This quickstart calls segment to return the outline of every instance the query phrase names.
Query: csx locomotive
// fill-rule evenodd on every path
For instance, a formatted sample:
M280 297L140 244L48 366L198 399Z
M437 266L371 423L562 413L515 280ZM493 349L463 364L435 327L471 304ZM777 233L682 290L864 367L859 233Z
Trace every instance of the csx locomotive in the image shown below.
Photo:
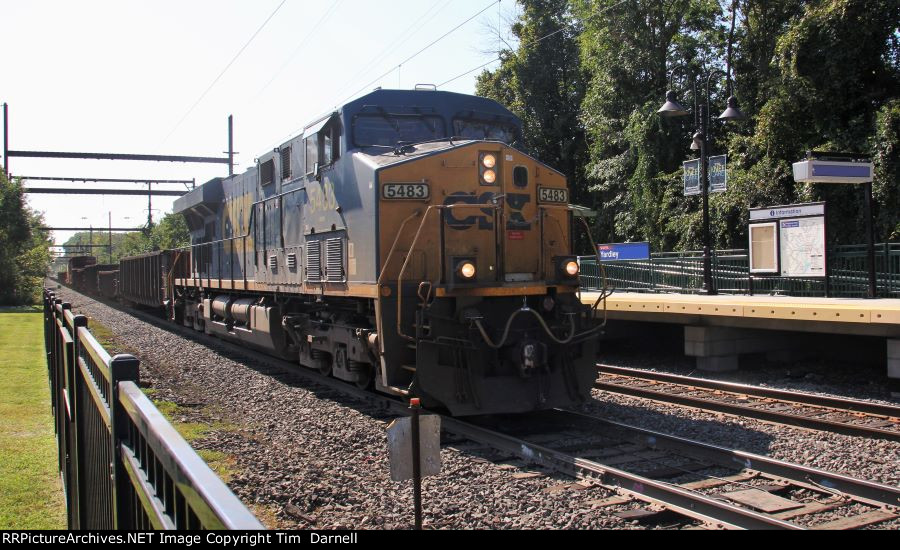
M522 124L513 114L492 100L435 90L378 90L344 105L306 127L303 133L258 158L254 167L241 174L211 180L176 201L174 209L185 217L193 238L190 250L168 252L151 266L147 257L122 261L119 278L122 289L141 277L151 277L171 318L205 332L294 360L304 367L386 393L420 397L425 407L445 408L455 415L519 412L570 405L588 397L594 378L596 331L590 309L577 298L579 268L572 241L575 224L565 176L518 149Z

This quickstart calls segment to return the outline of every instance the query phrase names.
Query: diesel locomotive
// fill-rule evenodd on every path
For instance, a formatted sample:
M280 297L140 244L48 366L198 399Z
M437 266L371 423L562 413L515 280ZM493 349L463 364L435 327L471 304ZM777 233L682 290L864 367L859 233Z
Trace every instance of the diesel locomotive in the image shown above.
M193 239L189 249L164 252L164 260L126 259L120 267L119 295L136 292L132 278L149 278L151 301L161 302L171 319L204 332L296 361L303 366L384 393L419 397L425 407L444 409L455 415L522 412L574 404L587 398L594 381L597 328L590 309L578 298L579 266L572 243L578 209L571 206L565 176L520 150L521 123L512 113L492 100L436 90L377 90L340 107L304 128L303 132L256 159L255 166L242 173L211 180L176 201L174 210L185 217Z

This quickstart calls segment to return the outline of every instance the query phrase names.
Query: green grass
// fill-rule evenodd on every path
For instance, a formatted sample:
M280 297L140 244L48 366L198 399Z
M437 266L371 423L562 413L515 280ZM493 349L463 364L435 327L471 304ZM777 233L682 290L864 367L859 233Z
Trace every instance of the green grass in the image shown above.
M0 313L0 423L0 529L66 529L66 517L62 491L58 475L57 450L50 407L42 322L43 316L30 313Z
M197 440L203 439L209 433L215 431L238 431L238 426L227 422L215 421L210 423L204 422L193 422L182 420L181 417L189 411L170 401L160 400L153 400L153 403L185 440L190 444ZM236 461L234 457L222 452L205 449L195 449L197 453L222 480L227 483L237 471Z

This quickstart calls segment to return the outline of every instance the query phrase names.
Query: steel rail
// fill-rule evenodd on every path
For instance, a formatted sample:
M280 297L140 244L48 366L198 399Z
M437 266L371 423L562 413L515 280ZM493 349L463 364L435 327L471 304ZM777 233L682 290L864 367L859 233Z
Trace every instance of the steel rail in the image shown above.
M505 434L487 429L452 417L442 417L442 428L452 433L515 455L525 460L539 464L574 477L598 481L605 486L651 504L660 504L680 514L711 525L735 529L775 529L802 530L802 526L728 503L721 500L668 483L659 481L607 466L591 460L580 458Z
M792 404L822 408L824 413L833 412L877 418L895 423L900 428L900 407L831 397L827 397L725 382L714 381L598 364L598 372L619 377L654 381L697 389L719 391L764 399L770 399ZM900 429L893 430L790 413L786 411L762 409L748 404L735 404L714 399L666 392L662 388L654 389L630 386L606 380L595 382L595 388L616 393L708 410L748 417L789 425L856 436L869 437L900 441Z
M572 411L560 411L570 415L600 425L618 429L634 434L632 441L663 449L685 452L694 458L703 458L724 466L732 466L739 465L747 469L786 479L796 484L820 490L824 487L831 491L836 491L871 505L896 507L900 506L900 487L864 480L783 461L760 455L732 449L653 431Z

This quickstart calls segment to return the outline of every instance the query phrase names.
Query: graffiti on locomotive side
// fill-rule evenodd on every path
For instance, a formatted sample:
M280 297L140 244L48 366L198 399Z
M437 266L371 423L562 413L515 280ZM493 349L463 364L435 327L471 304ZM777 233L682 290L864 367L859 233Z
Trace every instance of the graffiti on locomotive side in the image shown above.
M306 188L309 208L311 213L330 211L336 210L338 206L333 182L327 176L321 185L314 183L308 184Z
M489 207L477 210L471 209L448 209L446 214L447 226L457 230L465 230L477 225L479 230L493 230L494 226L493 221L494 213L493 208ZM531 230L531 224L525 220L522 211L532 198L527 194L507 193L502 195L508 208L507 216L508 220L507 225L508 229ZM492 192L485 192L479 195L474 192L461 192L452 193L442 202L446 206L457 204L490 204L494 199L496 194Z

